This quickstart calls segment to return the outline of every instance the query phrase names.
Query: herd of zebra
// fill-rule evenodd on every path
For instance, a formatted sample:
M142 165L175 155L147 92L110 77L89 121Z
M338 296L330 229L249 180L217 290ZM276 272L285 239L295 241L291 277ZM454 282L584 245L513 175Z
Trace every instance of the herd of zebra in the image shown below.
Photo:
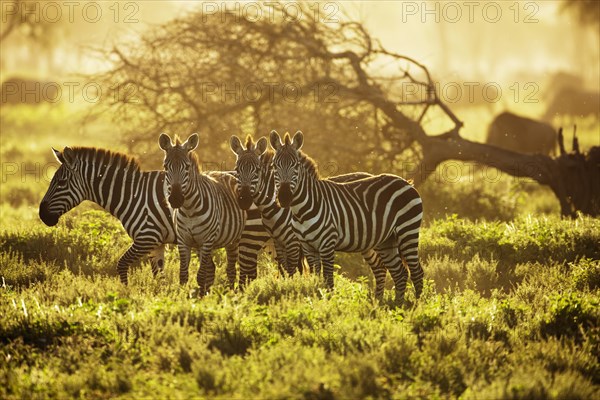
M226 274L230 288L235 288L237 281L240 289L257 277L257 255L270 238L274 242L277 263L285 276L304 271L304 257L313 273L323 274L328 289L333 287L334 251L361 253L375 276L375 298L382 299L388 270L395 284L396 303L403 301L409 273L418 299L423 287L423 274L418 255L419 232L423 213L421 198L413 186L398 176L387 174L352 173L324 179L319 176L316 163L301 150L305 136L299 131L292 137L286 133L283 139L275 130L269 136L270 150L265 136L255 142L249 135L245 144L236 136L231 137L230 146L236 157L236 171L202 172L195 151L200 138L195 133L182 143L177 137L174 143L167 134L160 134L159 145L164 152L164 171L142 171L136 160L124 154L97 148L65 147L63 151L52 149L60 164L40 205L39 216L46 225L55 226L61 216L85 200L95 202L120 220L133 243L118 261L117 270L122 283L127 284L129 266L148 254L154 276L163 271L165 244L177 244L180 258L180 284L187 284L191 249L196 249L200 263L197 278L200 294L207 293L215 280L215 266L212 256L213 249L225 248L227 257Z

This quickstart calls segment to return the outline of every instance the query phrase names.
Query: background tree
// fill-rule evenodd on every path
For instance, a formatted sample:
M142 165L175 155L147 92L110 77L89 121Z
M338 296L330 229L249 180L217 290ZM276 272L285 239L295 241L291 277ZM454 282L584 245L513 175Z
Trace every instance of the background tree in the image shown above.
M581 23L594 29L596 29L596 34L600 34L597 29L600 28L600 3L596 0L580 0L576 1L564 1L561 8L562 10L573 14Z
M410 178L418 185L430 176L439 164L450 159L475 162L492 166L512 175L528 177L551 187L560 201L563 215L578 210L595 215L600 213L597 200L576 204L571 199L582 197L569 192L564 180L568 175L557 161L542 155L525 155L466 140L458 134L463 124L437 94L434 81L425 66L406 56L389 52L356 21L327 19L305 4L294 4L293 8L279 3L261 7L257 16L225 11L208 15L198 11L159 27L136 42L115 47L105 57L114 62L109 70L94 78L104 82L112 90L111 101L105 104L125 129L124 136L130 148L138 153L154 153L158 134L164 131L186 135L196 130L203 139L201 157L224 168L231 159L226 141L231 134L265 135L272 129L283 131L303 130L308 137L306 151L320 161L324 175L352 170L394 171ZM579 178L585 182L600 176L592 161L593 168ZM593 192L588 199L600 199L600 193Z
M53 25L39 18L39 13L36 15L35 9L40 7L40 3L36 1L22 0L4 1L0 10L2 14L0 19L2 22L2 26L0 29L0 43L16 32L20 32L26 36L33 39L38 39L43 37L45 32L51 29Z

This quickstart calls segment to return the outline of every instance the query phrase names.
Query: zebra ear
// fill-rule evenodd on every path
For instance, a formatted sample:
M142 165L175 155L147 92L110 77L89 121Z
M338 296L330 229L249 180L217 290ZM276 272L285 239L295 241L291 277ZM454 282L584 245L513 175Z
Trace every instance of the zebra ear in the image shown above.
M257 141L255 150L254 150L257 156L260 156L266 151L267 147L267 139L264 137L262 137Z
M64 162L64 159L60 151L52 147L53 153L57 161L61 164L65 163Z
M235 135L233 135L230 139L230 147L234 154L239 155L244 151L244 149L239 138Z
M301 131L297 131L293 137L292 139L292 143L296 150L300 150L302 148L303 144L303 134Z
M280 149L283 144L280 135L274 130L272 130L269 137L271 146L276 151Z
M198 146L199 142L199 137L197 133L195 133L190 136L182 146L187 152L194 150Z
M62 159L64 160L63 165L64 163L67 167L71 167L74 165L75 159L75 154L73 150L69 147L65 147L62 153Z
M173 145L170 137L166 134L162 132L159 138L159 145L162 150L167 151L173 147Z

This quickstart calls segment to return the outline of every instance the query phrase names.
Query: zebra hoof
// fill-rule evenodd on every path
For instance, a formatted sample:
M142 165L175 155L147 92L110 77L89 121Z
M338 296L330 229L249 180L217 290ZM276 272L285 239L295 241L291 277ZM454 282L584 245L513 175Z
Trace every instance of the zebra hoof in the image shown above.
M399 296L397 294L392 304L392 308L397 309L402 309L406 305L405 301L404 296Z

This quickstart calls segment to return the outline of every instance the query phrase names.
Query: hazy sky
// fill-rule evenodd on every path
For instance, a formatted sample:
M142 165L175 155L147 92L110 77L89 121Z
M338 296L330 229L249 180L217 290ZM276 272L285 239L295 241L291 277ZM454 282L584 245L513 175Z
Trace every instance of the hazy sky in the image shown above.
M577 23L566 15L557 12L560 3L556 1L374 1L350 1L317 3L308 1L322 19L345 15L364 23L370 33L381 41L386 48L412 57L427 65L438 80L485 80L506 81L517 78L543 77L554 71L563 70L583 76L588 85L597 85L599 81L599 51L598 36L578 28ZM237 2L153 1L131 2L90 2L101 5L103 13L100 23L86 23L82 18L82 9L75 9L75 24L67 23L63 40L68 44L53 57L61 68L69 68L74 72L92 67L80 45L100 45L127 40L128 35L150 28L155 24L163 23L194 8L203 7L207 10L225 7L251 10L252 1ZM23 69L22 57L27 51L20 49L20 56L15 52L13 62L3 53L3 69ZM29 53L34 62L39 58L36 50ZM127 17L134 22L128 24ZM67 8L62 9L65 16Z
M370 31L389 49L409 55L428 65L442 75L457 74L478 79L505 79L507 74L516 74L526 71L537 74L559 69L569 69L574 72L587 73L583 67L577 67L573 61L574 57L586 57L581 52L595 53L596 64L598 58L597 41L590 40L593 36L578 31L577 26L568 16L558 13L559 1L518 2L508 1L474 2L462 1L438 2L352 1L342 3L350 16L364 22ZM583 35L589 43L581 39Z

